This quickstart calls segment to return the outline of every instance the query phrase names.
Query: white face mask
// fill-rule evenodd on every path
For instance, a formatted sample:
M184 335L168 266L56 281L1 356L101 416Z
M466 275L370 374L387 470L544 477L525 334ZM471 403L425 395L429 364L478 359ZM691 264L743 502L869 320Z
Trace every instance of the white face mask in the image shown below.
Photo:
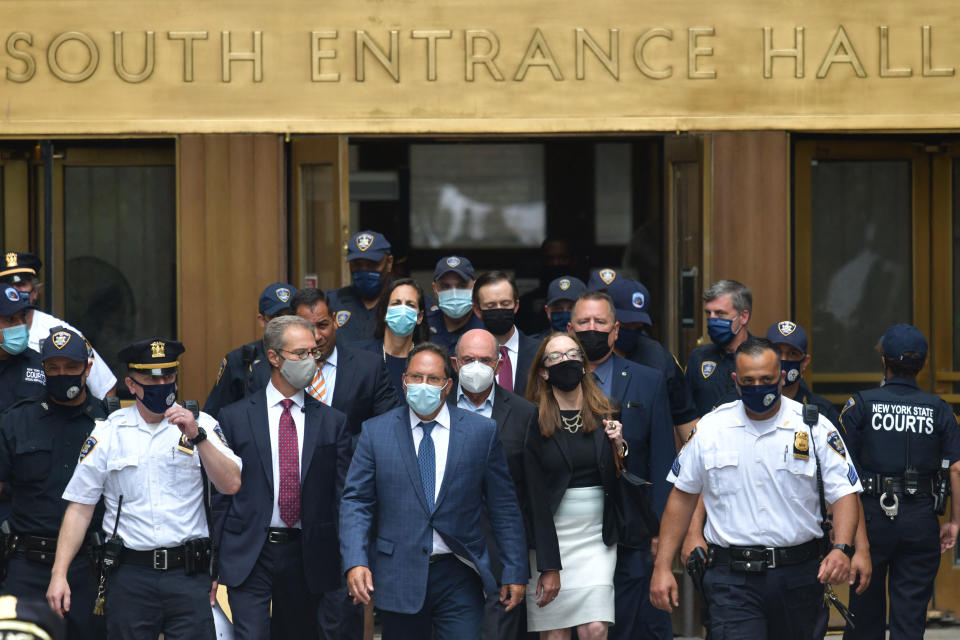
M471 393L479 393L490 388L494 380L494 369L489 366L478 361L474 361L459 368L459 379L462 386L465 390Z
M302 389L308 386L312 381L315 375L317 367L316 363L313 357L308 357L300 361L285 359L280 367L280 371L284 378L296 389Z

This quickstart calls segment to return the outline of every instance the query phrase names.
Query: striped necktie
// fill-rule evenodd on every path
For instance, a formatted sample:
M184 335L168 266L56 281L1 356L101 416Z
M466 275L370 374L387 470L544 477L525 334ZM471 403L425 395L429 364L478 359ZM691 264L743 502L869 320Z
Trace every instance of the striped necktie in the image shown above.
M327 404L326 383L322 372L323 366L327 363L323 361L318 364L315 376L306 390L309 395L322 403Z

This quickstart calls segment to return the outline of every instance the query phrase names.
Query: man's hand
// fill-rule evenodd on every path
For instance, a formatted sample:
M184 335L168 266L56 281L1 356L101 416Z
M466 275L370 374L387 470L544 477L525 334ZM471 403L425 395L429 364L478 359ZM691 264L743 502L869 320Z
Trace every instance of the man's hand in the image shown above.
M657 608L667 612L672 613L674 607L679 606L678 593L678 589L676 581L671 570L655 567L651 579L650 593L649 595L651 603Z
M558 570L546 571L541 573L537 583L536 599L538 606L542 608L555 599L560 589L560 580L559 571Z
M63 618L66 613L70 611L71 601L71 592L66 577L62 575L53 574L46 594L47 602L50 607L59 617Z
M688 530L683 542L681 549L681 563L685 566L690 555L695 548L700 547L706 551L708 548L707 543L702 533L702 529L698 531Z
M368 605L371 601L371 593L374 589L372 579L372 575L368 567L358 565L350 569L347 574L347 581L348 593L353 599L354 604L362 603Z
M526 585L520 584L505 584L501 586L500 602L505 605L505 611L510 611L522 602L525 595Z
M940 529L940 549L941 553L953 548L956 544L958 533L960 530L960 525L953 522L945 522Z
M193 440L198 434L198 426L192 412L183 407L174 405L167 409L164 415L170 423L176 425L187 438Z
M868 549L862 549L858 545L856 551L851 561L849 583L852 587L859 576L859 583L855 591L857 595L862 594L870 584L872 576L872 561Z
M818 574L818 580L822 583L835 585L847 581L849 577L851 565L850 559L840 549L834 549L825 557L820 566Z

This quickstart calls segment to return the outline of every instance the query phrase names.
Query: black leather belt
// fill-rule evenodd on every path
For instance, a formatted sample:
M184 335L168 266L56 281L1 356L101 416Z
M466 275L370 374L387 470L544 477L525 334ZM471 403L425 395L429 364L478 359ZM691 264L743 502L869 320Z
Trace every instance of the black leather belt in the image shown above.
M797 546L780 548L774 547L731 547L727 548L709 544L709 557L710 565L725 564L733 571L759 573L782 566L801 564L819 556L820 552L820 540L816 539Z
M18 537L15 549L24 551L27 560L43 564L53 566L55 559L55 553L57 545L57 538L29 535L23 535Z
M455 558L455 554L451 553L442 553L438 554L430 555L429 562L430 564L434 564L438 562Z
M164 570L179 568L185 566L185 551L184 546L141 551L124 548L120 554L120 563L148 567L158 570Z
M300 538L302 530L298 528L268 528L267 542L273 544L286 544Z
M907 493L904 476L892 476L865 472L861 480L865 495L878 497L889 490L894 494L900 497L906 497L935 494L936 490L935 478L931 476L921 476L917 480L915 493Z

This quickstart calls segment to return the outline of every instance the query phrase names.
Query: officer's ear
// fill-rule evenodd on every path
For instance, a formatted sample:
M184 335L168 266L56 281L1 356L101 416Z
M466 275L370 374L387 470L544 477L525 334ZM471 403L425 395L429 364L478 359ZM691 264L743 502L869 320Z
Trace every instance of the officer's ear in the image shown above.
M129 375L124 378L124 382L128 390L132 396L137 397L136 390L138 383L134 380Z
M261 313L257 312L257 320L261 329L265 329L266 325L270 319L270 318Z
M807 354L801 362L800 367L801 375L810 364L812 360L812 355Z
M457 358L454 356L450 356L450 360L452 368L453 368L454 372L459 372L459 366Z
M384 269L383 267L382 273L388 274L392 274L393 270L394 262L394 257L388 253L385 257Z

